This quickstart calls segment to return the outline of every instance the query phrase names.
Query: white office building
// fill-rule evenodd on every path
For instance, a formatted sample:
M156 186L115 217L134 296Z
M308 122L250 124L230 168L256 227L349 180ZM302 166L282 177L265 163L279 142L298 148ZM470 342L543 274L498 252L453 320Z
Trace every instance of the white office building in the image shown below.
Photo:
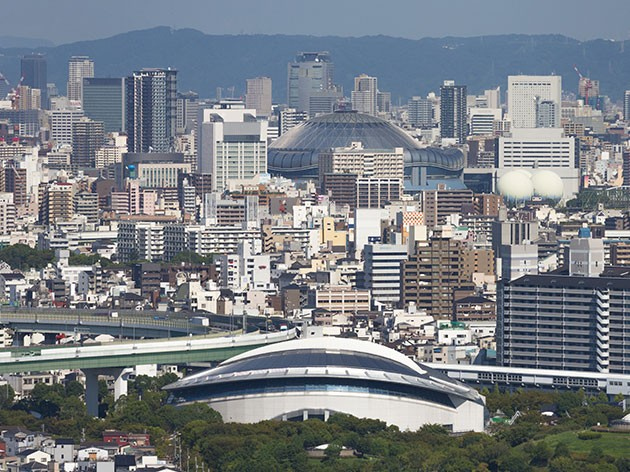
M83 79L86 78L94 78L94 63L88 56L74 56L69 59L68 68L67 96L69 100L82 101Z
M499 156L498 167L519 168L576 168L576 145L574 137L565 137L562 129L555 128L547 129L514 129L510 137L499 137Z
M495 122L500 121L502 117L502 113L501 109L493 108L472 108L469 110L470 122L470 135L494 135L494 130Z
M352 108L361 113L376 115L377 111L377 96L378 92L377 77L371 77L365 74L362 74L354 79L354 89L351 93Z
M369 244L364 246L364 251L365 263L364 267L365 275L365 287L370 290L373 301L382 303L390 307L396 306L400 300L401 274L401 262L407 260L408 257L406 245L385 244Z
M560 126L561 110L561 102L562 80L560 76L531 76L520 75L518 76L508 76L508 111L512 124L512 128L537 128L538 106L541 101L549 102L550 101L556 104L554 112L553 122L557 128Z
M228 182L238 180L247 181L267 172L267 121L257 119L255 110L245 108L243 102L231 101L223 101L211 108L200 109L199 130L198 162L197 169L199 173L211 175L213 191L222 191L227 188Z

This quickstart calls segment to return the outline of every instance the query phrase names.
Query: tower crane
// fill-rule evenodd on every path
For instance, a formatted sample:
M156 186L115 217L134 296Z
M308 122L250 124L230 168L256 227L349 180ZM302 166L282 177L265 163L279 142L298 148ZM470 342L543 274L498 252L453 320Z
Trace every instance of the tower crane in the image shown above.
M578 74L580 81L584 83L585 95L584 94L585 101L585 105L588 105L589 99L590 90L592 89L593 85L590 79L591 78L584 77L580 72L577 66L578 65L574 65L574 69L577 74Z

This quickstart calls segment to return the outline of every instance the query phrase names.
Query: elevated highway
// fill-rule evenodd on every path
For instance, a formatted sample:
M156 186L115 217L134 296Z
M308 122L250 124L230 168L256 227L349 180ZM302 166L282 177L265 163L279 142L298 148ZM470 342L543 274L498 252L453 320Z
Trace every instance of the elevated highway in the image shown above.
M112 375L117 378L124 368L138 365L155 364L183 364L195 362L221 361L255 348L268 344L290 340L297 337L297 330L291 329L273 333L234 335L227 336L223 333L213 335L191 336L167 339L125 341L91 345L40 346L4 349L0 351L0 374L68 369L81 369L86 376L86 401L89 414L98 415L98 375Z

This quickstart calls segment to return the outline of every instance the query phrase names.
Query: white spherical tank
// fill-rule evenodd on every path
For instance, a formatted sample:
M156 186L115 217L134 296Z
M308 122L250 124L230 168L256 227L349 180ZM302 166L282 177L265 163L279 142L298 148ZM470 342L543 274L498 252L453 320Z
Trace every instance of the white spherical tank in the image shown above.
M538 196L544 199L560 201L564 193L564 185L562 179L554 172L550 170L540 170L533 175L531 179L534 190L534 195Z
M508 172L499 178L497 185L497 191L509 201L523 201L531 199L534 193L534 187L530 178L527 173L519 170L514 170Z

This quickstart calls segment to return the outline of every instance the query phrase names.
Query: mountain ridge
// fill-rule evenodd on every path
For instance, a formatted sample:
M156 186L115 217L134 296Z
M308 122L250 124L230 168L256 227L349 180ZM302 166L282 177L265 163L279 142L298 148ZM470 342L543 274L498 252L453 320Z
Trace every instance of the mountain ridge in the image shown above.
M26 48L0 48L0 71L14 83L19 74L19 56L35 51L47 53L49 82L54 82L63 94L67 77L67 61L71 55L87 55L94 59L96 75L100 77L125 76L143 67L173 67L179 70L178 83L180 91L194 90L204 97L214 97L216 87L236 87L236 97L244 93L245 79L262 75L272 77L274 102L285 103L287 64L300 51L326 50L330 52L335 65L335 82L341 84L348 96L355 76L364 73L378 77L381 91L390 91L394 102L403 101L414 95L424 95L430 91L438 91L443 80L449 79L468 85L469 93L477 93L499 85L505 90L508 75L522 74L562 74L564 90L576 92L578 79L573 69L576 63L583 74L600 81L602 94L611 96L612 100L621 100L624 90L630 89L630 49L626 52L624 42L601 39L582 41L556 34L538 35L498 35L412 39L378 35L356 37L287 35L211 35L191 28L175 29L164 26L118 34L104 39L88 40L48 47Z

